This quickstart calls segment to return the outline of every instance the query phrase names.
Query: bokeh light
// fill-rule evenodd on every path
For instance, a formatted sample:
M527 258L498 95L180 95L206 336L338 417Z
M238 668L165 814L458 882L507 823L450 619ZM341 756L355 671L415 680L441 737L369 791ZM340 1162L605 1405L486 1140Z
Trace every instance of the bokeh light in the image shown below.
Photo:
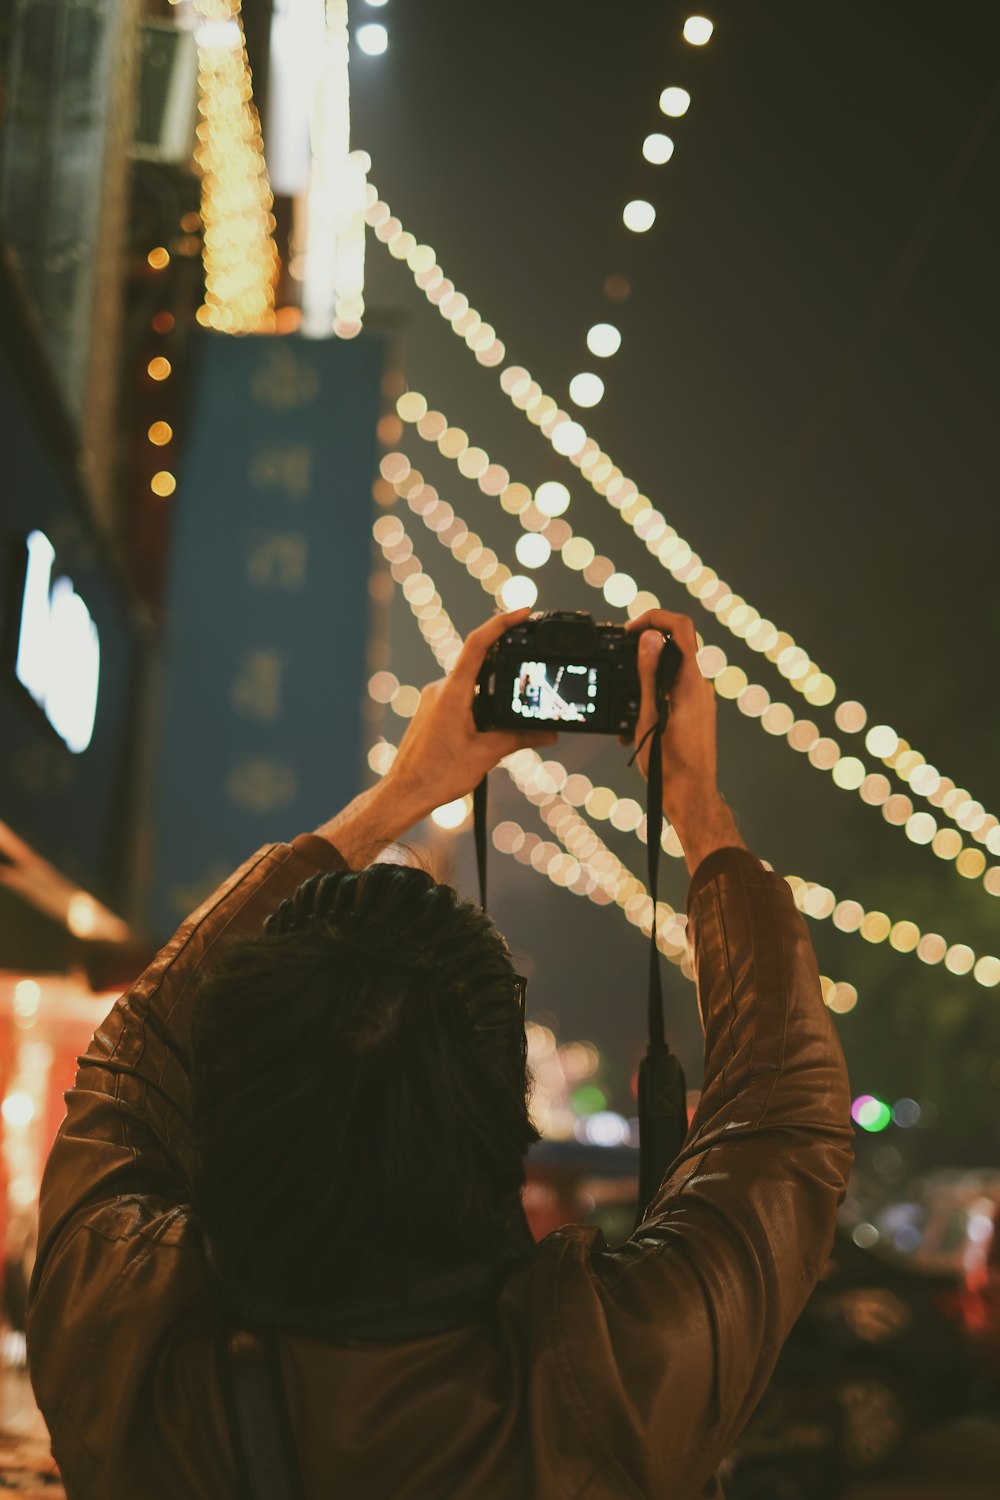
M659 100L659 107L662 113L670 117L678 118L684 115L690 107L691 97L687 90L677 86L669 86L662 91Z
M656 211L652 204L645 200L635 199L626 204L622 215L625 226L632 232L639 233L648 231L656 220Z
M714 26L711 20L701 15L692 15L685 21L682 32L684 40L693 46L704 46L712 37L714 30Z
M642 147L642 153L646 161L657 166L669 161L674 151L674 144L671 138L665 134L659 133L652 133L645 138Z
M581 372L574 376L569 383L569 394L571 399L576 405L586 408L590 408L598 404L603 397L605 388L603 380L596 374L588 372Z
M892 1110L885 1102L869 1095L860 1095L853 1101L851 1113L855 1123L868 1132L877 1133L885 1129L892 1121Z
M552 430L551 435L552 445L556 452L564 456L573 456L583 448L587 440L586 432L581 425L567 418L558 423Z
M543 566L549 559L551 555L551 545L543 535L531 532L525 532L518 540L515 547L515 554L518 560L524 567L537 568Z
M635 597L638 591L638 586L633 578L627 574L615 572L603 583L603 591L606 601L614 608L625 609Z
M510 610L533 606L538 599L538 589L534 581L525 575L514 575L504 583L501 593L501 597L504 608Z
M535 504L542 515L553 518L563 514L569 506L571 497L568 488L560 482L555 480L542 482L537 488L534 495Z
M150 490L159 497L169 497L176 489L176 477L168 471L159 471L152 476L150 483Z
M439 828L449 831L454 831L460 828L468 821L472 811L472 796L464 796L437 807L431 812L431 820Z
M606 358L613 356L620 348L622 340L621 334L617 327L609 323L599 323L594 325L588 330L586 341L588 350L597 357Z
M918 1124L922 1114L919 1102L906 1096L897 1100L892 1107L892 1121L900 1128L912 1128Z
M388 46L388 32L386 27L379 23L366 23L356 28L355 37L361 50L368 55L373 56L384 54Z

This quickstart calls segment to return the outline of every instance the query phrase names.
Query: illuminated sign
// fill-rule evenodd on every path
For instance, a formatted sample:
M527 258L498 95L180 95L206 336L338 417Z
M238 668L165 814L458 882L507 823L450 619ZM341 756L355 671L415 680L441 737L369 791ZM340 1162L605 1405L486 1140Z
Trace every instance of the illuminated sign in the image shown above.
M52 727L73 753L80 754L90 744L96 716L100 668L99 633L88 609L67 576L52 578L56 552L45 533L35 529L27 536L27 563L15 668L17 678L41 708Z

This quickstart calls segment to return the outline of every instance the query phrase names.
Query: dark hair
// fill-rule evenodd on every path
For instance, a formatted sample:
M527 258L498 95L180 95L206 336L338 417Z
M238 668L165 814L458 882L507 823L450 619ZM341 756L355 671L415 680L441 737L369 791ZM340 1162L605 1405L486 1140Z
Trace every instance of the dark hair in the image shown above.
M447 1268L493 1251L518 1216L526 1150L539 1137L528 1116L526 1045L507 945L484 913L418 869L380 864L360 872L341 871L311 878L271 917L260 935L233 945L196 996L192 1034L195 1152L193 1197L216 1269L244 1305L316 1306L329 1302L332 1288L376 1286L398 1274L394 1260Z

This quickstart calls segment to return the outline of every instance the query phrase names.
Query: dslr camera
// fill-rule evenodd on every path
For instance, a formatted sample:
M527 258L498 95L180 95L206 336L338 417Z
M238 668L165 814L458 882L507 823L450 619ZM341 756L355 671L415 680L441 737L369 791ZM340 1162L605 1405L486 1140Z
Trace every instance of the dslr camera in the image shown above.
M640 688L637 657L640 634L616 624L596 622L587 612L557 612L537 614L510 629L489 650L477 682L473 714L478 730L548 728L583 733L633 736L639 714ZM667 637L658 661L657 698L661 701L670 690L682 657L672 638Z

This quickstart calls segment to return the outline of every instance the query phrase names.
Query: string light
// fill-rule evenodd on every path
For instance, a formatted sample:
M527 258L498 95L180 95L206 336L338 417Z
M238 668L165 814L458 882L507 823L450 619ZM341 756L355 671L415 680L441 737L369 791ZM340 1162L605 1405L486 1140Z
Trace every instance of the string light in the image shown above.
M635 233L643 233L648 231L656 220L656 211L654 206L646 200L636 199L627 203L623 211L622 217L626 228Z
M608 323L599 323L592 326L588 331L586 341L588 350L597 357L606 358L613 356L619 350L622 340L621 334L617 327Z
M908 798L891 799L886 778L883 789L858 757L842 753L838 741L821 735L814 721L797 719L788 705L773 702L766 688L750 681L743 669L730 665L723 649L712 645L699 652L699 665L720 696L735 702L741 713L759 721L764 732L785 737L792 749L804 753L815 770L830 773L836 787L856 792L866 804L880 807L886 823L904 827L910 840L918 844L929 823L911 820L912 804ZM660 603L656 595L640 590L629 575L618 572L610 559L598 557L589 539L575 535L564 521L554 533L541 506L532 507L530 490L509 478L508 470L490 463L485 451L476 448L480 490L498 495L502 508L515 515L523 529L542 532L568 569L582 572L586 583L602 590L606 602L627 610L632 618ZM416 418L417 433L449 457L470 452L467 433L449 427L444 414L430 410L424 395L410 391L396 406L401 418ZM809 661L798 648L785 646L776 629L743 604L743 614L729 613L730 628L745 635L749 645L776 655L778 670L790 681ZM900 763L904 742L885 726L877 726L867 735L870 744L886 752L886 764ZM673 531L649 508L635 528L652 551L664 531ZM863 706L853 701L839 705L836 722L854 733L868 720ZM506 608L536 602L537 588L526 578L501 595ZM408 494L410 463L404 454L389 455L393 473L406 480L400 494ZM965 847L960 837L954 844L938 844L934 851L940 857L959 858ZM534 383L521 371L507 392L524 397ZM983 873L983 867L968 862L959 869L969 879ZM989 875L983 887L1000 895L1000 878ZM447 521L465 528L450 506L445 506ZM922 756L909 772L916 784ZM430 503L443 505L434 490ZM939 784L928 781L922 784L936 791Z
M196 163L201 175L201 219L204 229L205 302L196 315L201 325L229 333L266 332L273 327L274 293L279 261L273 237L275 224L258 115L254 103L239 0L195 0L195 9L204 20L197 30L200 123L197 130Z
M679 118L686 114L690 106L691 96L685 89L675 86L669 86L662 91L659 100L659 107L662 113L673 118Z
M388 33L385 26L375 23L369 23L359 26L355 34L358 44L362 51L368 55L377 56L385 53L388 46Z
M662 165L670 160L674 151L674 143L670 137L662 133L652 133L643 140L642 153L646 161L654 165Z
M619 512L657 561L731 632L768 660L812 706L834 705L837 689L832 677L821 671L789 633L781 631L717 576L579 424L571 421L521 366L508 366L501 375L501 388L550 441L557 452L568 454L595 491ZM960 810L968 818L971 836L1000 857L1000 821L928 764L924 756L907 744L885 758L885 764L954 821ZM764 686L750 682L736 700L742 712L759 719L764 730L769 733L786 733L796 718L786 704L772 704ZM417 285L441 308L441 287L457 295L434 260L413 275ZM835 704L835 722L844 733L858 733L869 719L866 708L854 699ZM390 214L389 206L378 199L374 186L369 184L369 222ZM984 872L983 887L991 894L1000 896L1000 867L992 866ZM501 363L506 350L491 330L490 358L475 357L485 363ZM636 596L634 614L659 604L655 595L644 590ZM562 554L570 567L580 551L571 544ZM867 775L857 790L864 801ZM786 715L789 722L777 728Z
M560 762L546 760L528 748L506 759L503 764L523 793L543 811L556 808L548 825L562 838L559 829L573 835L563 840L568 855L591 862L584 873L622 906L630 920L648 933L653 914L648 891L602 842L576 808L584 805L592 818L610 820L620 831L640 834L645 822L642 807L632 798L619 799L610 788L594 787L584 775L570 776ZM785 876L797 908L814 921L831 918L838 930L877 944L887 940L898 953L914 953L926 965L941 962L957 977L970 973L984 989L1000 985L1000 959L988 954L978 958L967 944L948 945L937 933L922 933L916 924L906 919L894 922L883 912L867 910L855 900L839 900L829 888L793 875ZM461 640L444 608L431 578L423 571L400 519L387 517L375 522L374 533L438 662L448 670L461 649ZM407 691L419 702L419 689L401 687L393 674L379 673L370 680L369 691L376 701L397 703ZM858 1002L856 989L821 977L825 1002L837 1013L846 1013ZM664 902L664 918L657 914L658 946L674 958L681 948L676 927L677 913ZM406 583L418 576L430 590L426 608L420 609L418 592ZM663 832L663 847L678 857L683 852L672 828ZM423 505L422 491L431 488L422 484L412 490L412 499ZM557 866L555 884L573 884L561 878L566 869ZM427 635L428 618L437 621L434 633ZM538 860L550 860L544 850ZM674 929L662 927L673 919Z
M590 408L598 404L603 397L605 388L603 380L595 374L588 372L581 372L572 378L569 385L569 394L572 401L577 405L584 408Z
M698 15L692 15L685 21L682 34L685 41L691 45L700 47L706 45L713 35L714 25L708 18Z
M307 336L353 338L361 331L364 306L366 176L372 162L365 151L350 151L349 21L347 0L326 0L323 63L317 89L311 134L312 151L306 209L306 229L302 305L302 329ZM361 26L355 34L363 50L372 50L364 42L378 32L388 40L383 25Z

